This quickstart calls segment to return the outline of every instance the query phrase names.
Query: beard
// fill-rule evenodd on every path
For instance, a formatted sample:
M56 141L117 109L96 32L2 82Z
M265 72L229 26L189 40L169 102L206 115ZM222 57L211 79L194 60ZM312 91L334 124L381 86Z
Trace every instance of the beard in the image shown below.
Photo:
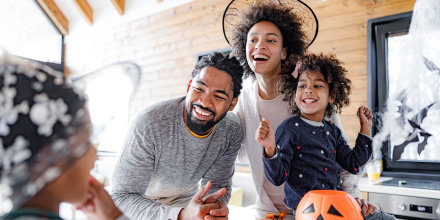
M227 111L222 114L216 121L216 117L215 119L216 114L213 110L203 107L200 105L196 104L192 104L190 109L186 109L187 120L187 125L190 130L198 135L203 135L209 132L210 129L214 127L217 123L225 117L227 113ZM210 120L206 122L201 122L196 117L195 119L192 115L193 110L194 112L194 106L196 106L202 110L211 112L213 114L213 118Z

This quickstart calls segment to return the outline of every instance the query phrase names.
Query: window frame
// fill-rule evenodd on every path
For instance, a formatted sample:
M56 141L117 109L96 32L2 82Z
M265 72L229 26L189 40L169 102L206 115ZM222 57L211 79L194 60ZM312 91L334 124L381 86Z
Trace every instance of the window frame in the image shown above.
M389 81L388 77L387 56L387 36L396 34L408 32L412 16L412 11L399 14L368 20L367 25L367 83L368 105L370 109L377 110L385 106L388 95L388 87ZM410 177L427 179L432 180L440 180L440 163L430 162L418 162L396 161L392 161L389 150L391 142L387 141L382 144L383 166L383 176L406 177ZM375 126L372 130L373 137L378 132Z

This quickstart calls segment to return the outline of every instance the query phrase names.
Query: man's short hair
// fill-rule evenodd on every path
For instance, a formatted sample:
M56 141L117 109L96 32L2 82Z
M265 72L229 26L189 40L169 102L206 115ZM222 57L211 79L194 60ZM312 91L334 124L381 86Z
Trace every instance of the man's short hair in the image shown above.
M213 53L203 56L196 65L192 73L193 78L199 74L203 68L210 66L222 71L226 72L232 78L233 86L233 98L238 97L242 88L243 68L235 57L231 56L218 52L213 52Z

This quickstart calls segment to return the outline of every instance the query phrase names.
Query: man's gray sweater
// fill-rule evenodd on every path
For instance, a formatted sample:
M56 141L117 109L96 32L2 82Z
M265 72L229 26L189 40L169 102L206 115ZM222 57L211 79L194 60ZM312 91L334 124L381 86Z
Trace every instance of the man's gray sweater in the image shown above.
M219 200L226 205L230 197L232 177L234 170L234 162L242 140L242 133L239 118L230 112L220 121L216 124L213 131L208 137L201 139L190 134L183 120L183 114L185 101L184 96L156 104L141 111L135 120L128 133L123 150L114 170L112 181L111 194L117 206L127 215L134 219L176 219L181 209L187 205L199 187L199 181L204 184L211 179L212 187L207 195L223 187L227 190L226 195Z

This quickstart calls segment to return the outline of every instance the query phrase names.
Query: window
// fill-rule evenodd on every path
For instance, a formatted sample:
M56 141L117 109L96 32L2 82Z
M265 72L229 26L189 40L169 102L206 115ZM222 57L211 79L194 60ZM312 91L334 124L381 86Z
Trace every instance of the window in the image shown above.
M121 149L128 129L131 99L136 91L141 75L141 70L139 66L132 62L119 62L104 67L92 72L72 79L75 85L79 87L87 95L88 103L88 108L93 126L93 132L91 138L92 143L97 147L99 156L104 155L115 156Z
M0 38L0 47L12 54L45 63L54 69L58 71L64 72L63 55L63 43L64 39L50 20L34 1L22 0L16 0L12 1L3 1L0 10Z
M400 127L390 129L389 138L382 146L382 151L384 166L384 175L393 176L402 176L400 175L419 177L436 180L440 180L440 154L433 153L432 149L440 147L430 145L429 138L438 138L440 137L429 136L421 129L415 128L421 125L429 110L430 104L421 104L426 107L420 111L416 111L405 105L409 92L413 92L417 90L404 87L398 82L409 79L406 75L401 73L402 67L402 62L403 52L412 52L403 50L408 47L409 41L408 31L411 22L412 12L409 12L400 14L374 19L368 21L367 49L368 63L367 71L368 73L368 106L377 111L390 104L389 102L396 100L386 100L390 97L401 97L402 102L398 109L389 110L390 118L396 121L400 120L402 127L406 126L405 129L411 131L402 136ZM421 67L414 72L414 75L419 74L423 71L430 71L425 67ZM428 99L424 94L420 94L421 103ZM411 119L416 118L420 123L415 123ZM380 131L373 129L373 136ZM407 113L412 117L401 117ZM405 139L400 138L404 135Z

